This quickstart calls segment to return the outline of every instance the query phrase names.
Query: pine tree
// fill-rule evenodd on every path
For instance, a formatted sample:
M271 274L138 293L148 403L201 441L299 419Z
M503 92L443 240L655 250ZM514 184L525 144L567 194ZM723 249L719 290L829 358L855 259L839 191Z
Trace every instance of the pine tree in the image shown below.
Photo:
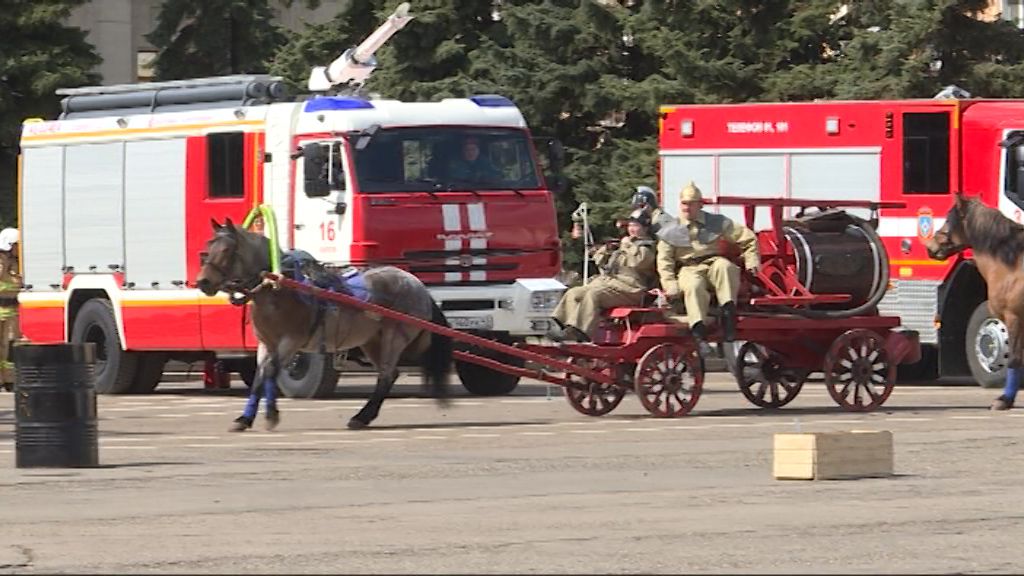
M1024 56L1024 36L1007 21L984 22L977 17L988 4L983 0L928 0L917 2L867 2L853 6L843 23L850 31L850 39L844 46L833 70L839 80L833 93L836 98L892 98L931 97L945 86L955 84L977 96L992 97L1021 96L1022 71L1019 64Z
M0 11L0 34L5 40L0 46L0 225L10 225L15 223L14 200L16 165L22 122L33 117L53 119L59 111L60 97L54 93L57 89L98 83L100 78L91 71L101 62L93 47L86 40L86 33L80 29L63 25L74 7L83 4L86 0L66 0L43 2L27 0L5 0Z
M164 0L157 18L157 27L145 37L159 50L153 64L155 77L160 81L195 77L267 72L269 61L286 41L286 35L274 21L275 12L272 0ZM314 7L319 4L319 0L307 0L306 4ZM277 4L290 5L293 0L283 0Z

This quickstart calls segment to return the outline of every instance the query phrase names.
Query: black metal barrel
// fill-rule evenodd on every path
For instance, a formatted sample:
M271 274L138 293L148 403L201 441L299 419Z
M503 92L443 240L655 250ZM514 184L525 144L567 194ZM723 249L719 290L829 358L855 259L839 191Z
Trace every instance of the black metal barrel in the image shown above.
M16 421L16 464L17 468L38 467L98 467L98 436L95 385L93 368L95 361L95 343L42 345L20 344L14 347L13 357L16 367L15 399Z

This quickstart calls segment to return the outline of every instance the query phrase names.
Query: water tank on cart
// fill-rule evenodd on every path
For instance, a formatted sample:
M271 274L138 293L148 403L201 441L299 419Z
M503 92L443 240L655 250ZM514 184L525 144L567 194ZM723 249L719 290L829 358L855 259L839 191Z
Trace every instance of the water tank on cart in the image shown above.
M840 210L829 210L785 221L783 231L790 243L796 263L796 273L800 282L814 294L851 294L851 300L844 303L814 305L814 310L854 310L867 304L873 308L888 283L888 260L884 247L868 222Z

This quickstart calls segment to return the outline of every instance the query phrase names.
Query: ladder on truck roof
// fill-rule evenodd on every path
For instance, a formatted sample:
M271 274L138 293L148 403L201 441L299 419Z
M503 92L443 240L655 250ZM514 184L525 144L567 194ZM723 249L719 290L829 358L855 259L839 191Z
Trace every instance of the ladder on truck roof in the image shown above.
M75 88L58 90L57 94L62 95L60 120L104 116L144 114L267 104L277 101L289 100L282 78L266 75L232 75L183 80ZM409 2L402 2L388 19L357 46L347 50L327 66L313 67L308 82L309 91L316 93L324 93L340 86L342 90L358 91L377 66L375 52L413 18L409 13Z
M266 75L230 75L226 76L157 82L85 87L57 90L57 95L62 95L60 120L102 116L144 114L267 104L288 99L285 85L281 77Z

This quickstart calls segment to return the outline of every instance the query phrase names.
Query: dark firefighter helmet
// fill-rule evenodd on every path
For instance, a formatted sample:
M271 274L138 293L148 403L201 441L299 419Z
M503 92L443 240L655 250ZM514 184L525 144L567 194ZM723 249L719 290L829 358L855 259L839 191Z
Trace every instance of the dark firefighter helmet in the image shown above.
M637 187L632 199L632 205L634 208L643 207L647 207L653 209L658 208L658 202L655 192L650 187L641 185Z

